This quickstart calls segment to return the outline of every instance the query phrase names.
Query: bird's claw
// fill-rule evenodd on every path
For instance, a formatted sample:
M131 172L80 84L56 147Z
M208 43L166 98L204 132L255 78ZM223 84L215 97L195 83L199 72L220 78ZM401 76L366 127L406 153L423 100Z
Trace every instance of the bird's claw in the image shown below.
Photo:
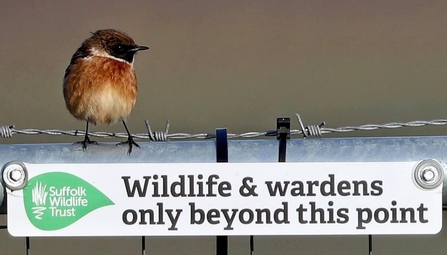
M128 155L130 155L132 151L133 145L134 145L139 148L141 147L134 141L134 140L132 136L129 136L127 141L124 141L117 144L115 145L117 146L125 144L128 144L129 148L128 149Z
M89 137L84 137L86 138L82 141L75 142L74 144L82 144L82 147L84 151L87 149L87 144L97 144L95 145L99 144L95 141L90 140Z

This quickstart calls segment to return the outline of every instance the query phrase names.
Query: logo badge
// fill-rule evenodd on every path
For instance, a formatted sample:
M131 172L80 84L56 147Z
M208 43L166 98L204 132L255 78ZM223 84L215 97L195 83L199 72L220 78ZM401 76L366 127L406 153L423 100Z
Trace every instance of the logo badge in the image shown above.
M31 223L37 228L43 230L56 230L64 228L72 224L91 212L99 208L110 205L115 205L112 201L94 186L82 179L74 175L61 172L52 172L36 176L30 179L27 186L23 189L24 199L24 204L27 216Z

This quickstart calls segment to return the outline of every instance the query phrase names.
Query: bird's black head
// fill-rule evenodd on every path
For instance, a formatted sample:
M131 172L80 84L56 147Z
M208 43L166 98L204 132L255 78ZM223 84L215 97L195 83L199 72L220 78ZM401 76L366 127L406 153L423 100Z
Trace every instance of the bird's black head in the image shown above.
M103 29L92 33L92 36L86 40L82 45L86 44L85 46L92 51L98 51L93 53L97 55L111 56L115 58L123 60L131 64L137 51L146 50L150 48L144 46L140 46L135 43L132 38L123 32L113 29Z

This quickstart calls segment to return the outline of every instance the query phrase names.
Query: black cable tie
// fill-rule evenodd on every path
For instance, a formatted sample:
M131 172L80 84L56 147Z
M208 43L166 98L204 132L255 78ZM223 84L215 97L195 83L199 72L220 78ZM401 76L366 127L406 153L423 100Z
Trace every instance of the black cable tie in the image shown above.
M228 162L228 142L227 129L225 128L218 128L220 129L216 129L216 161L220 163L223 163ZM216 239L216 255L228 255L228 236L217 236Z
M253 255L254 253L254 237L252 234L250 237L250 255Z
M146 247L145 236L142 236L142 241L141 245L142 243L141 250L141 254L144 255L146 254Z
M27 236L25 241L26 243L26 254L29 255L30 255L30 238L28 237Z
M279 141L279 153L278 162L285 162L286 160L286 140L291 138L290 137L290 118L277 118L277 138Z

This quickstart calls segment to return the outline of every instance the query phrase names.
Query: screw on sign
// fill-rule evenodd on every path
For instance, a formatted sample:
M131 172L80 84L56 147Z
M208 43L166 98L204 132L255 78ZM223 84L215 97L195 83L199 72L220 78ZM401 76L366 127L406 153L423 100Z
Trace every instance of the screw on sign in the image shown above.
M3 170L2 168L3 176L3 180L5 184L5 186L11 190L18 190L23 188L26 186L28 179L27 171L25 166L23 163L19 162L12 161L4 165Z
M438 186L443 182L444 176L444 169L440 162L436 160L432 159L426 159L418 163L414 170L414 179L417 184L423 189L430 189L434 188Z

